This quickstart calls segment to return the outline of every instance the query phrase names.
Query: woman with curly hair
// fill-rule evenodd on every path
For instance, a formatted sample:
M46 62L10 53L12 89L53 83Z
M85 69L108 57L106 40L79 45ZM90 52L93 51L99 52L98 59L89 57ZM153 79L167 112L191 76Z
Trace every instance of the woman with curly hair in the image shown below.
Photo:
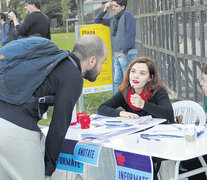
M164 85L161 80L155 62L151 58L147 57L140 57L133 60L129 65L125 74L124 80L120 86L119 85L118 91L114 96L99 106L98 110L98 114L112 117L116 117L137 118L140 116L152 115L153 118L162 118L167 119L167 123L173 123L174 121L173 109L167 92ZM122 106L122 109L118 108Z

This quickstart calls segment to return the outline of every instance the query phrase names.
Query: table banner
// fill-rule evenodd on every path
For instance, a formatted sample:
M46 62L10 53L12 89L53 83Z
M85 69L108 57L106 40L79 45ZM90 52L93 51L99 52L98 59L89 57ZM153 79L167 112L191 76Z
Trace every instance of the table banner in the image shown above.
M98 166L98 162L101 149L101 146L96 144L90 144L83 142L78 142L75 147L74 154L74 159L77 161L92 165L97 166Z
M78 141L65 139L62 147L61 152L56 163L57 163L56 169L64 170L77 173L83 174L84 166L84 164L80 162L75 160L74 158L74 154L73 154L75 146L76 145Z
M116 170L116 180L153 180L153 165L152 160L150 156L146 156L138 154L131 153L122 151L114 150L114 152L116 160L117 165Z

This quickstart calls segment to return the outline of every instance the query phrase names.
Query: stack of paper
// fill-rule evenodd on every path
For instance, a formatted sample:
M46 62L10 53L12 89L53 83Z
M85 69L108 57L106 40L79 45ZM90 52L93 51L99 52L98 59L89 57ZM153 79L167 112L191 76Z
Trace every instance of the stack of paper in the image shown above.
M95 115L91 115L90 118L91 118L91 122L90 129L88 129L86 133L82 133L81 135L81 139L90 142L98 141L100 142L104 142L108 141L112 138L123 135L130 134L143 130L156 125L165 121L167 121L165 119L161 119L153 118L150 116L146 116L135 119L131 119L116 117L118 118Z
M152 140L156 140L158 141L162 139L163 140L169 140L169 138L185 138L185 140L187 136L191 136L195 138L194 140L202 134L204 133L205 126L196 126L193 124L167 124L162 124L154 127L141 133L140 132L140 137L144 138L142 139ZM192 134L189 134L190 133Z

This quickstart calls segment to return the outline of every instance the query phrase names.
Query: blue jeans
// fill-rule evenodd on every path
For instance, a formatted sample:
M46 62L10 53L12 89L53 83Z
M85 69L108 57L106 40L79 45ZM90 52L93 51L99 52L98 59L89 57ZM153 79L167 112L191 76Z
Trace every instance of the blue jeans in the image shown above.
M117 93L118 88L122 82L126 71L128 66L132 60L138 57L138 55L136 54L128 54L128 56L124 57L119 56L117 57L113 57L115 58L114 61L114 68L113 85L113 95Z

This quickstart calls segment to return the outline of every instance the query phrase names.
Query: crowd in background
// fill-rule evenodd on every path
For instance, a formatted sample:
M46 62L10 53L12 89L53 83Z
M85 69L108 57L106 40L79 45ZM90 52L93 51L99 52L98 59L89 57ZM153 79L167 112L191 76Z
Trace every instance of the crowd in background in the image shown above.
M25 9L27 13L27 15L23 23L18 19L18 16L16 11L12 9L6 13L1 12L0 15L0 20L1 42L1 46L3 46L10 42L24 37L35 36L45 37L46 38L51 39L50 28L50 24L49 20L40 10L40 2L37 0L25 0Z

